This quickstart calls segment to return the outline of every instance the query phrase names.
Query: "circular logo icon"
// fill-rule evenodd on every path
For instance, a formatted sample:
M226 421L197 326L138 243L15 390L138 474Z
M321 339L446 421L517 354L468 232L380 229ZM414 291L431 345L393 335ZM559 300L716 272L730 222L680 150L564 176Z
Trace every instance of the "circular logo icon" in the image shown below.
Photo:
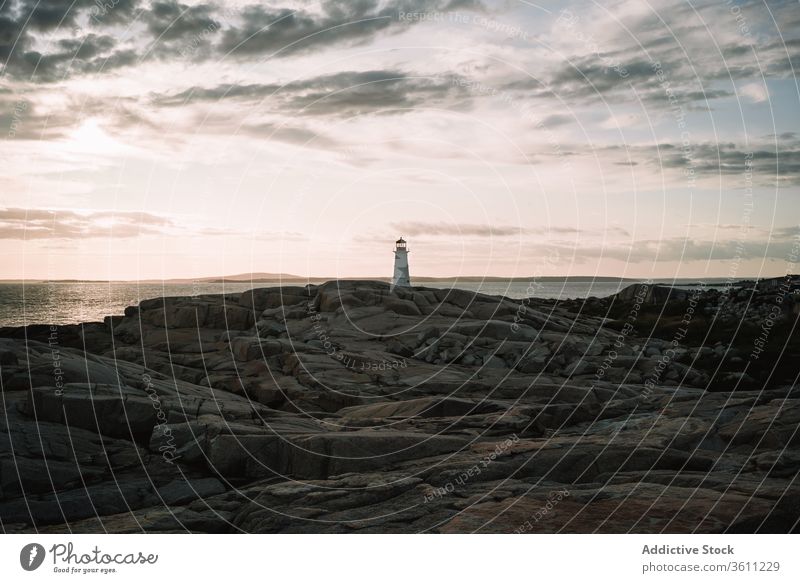
M33 571L40 567L44 560L46 555L44 547L37 543L30 543L23 547L20 553L20 563L23 569L27 571Z

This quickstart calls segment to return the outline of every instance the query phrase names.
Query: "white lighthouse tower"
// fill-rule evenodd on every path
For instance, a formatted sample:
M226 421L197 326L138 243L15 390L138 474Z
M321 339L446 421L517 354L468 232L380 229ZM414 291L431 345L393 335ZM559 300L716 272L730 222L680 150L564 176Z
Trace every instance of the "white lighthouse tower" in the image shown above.
M406 241L402 237L396 241L394 265L394 272L392 282L392 288L397 287L411 287L410 280Z

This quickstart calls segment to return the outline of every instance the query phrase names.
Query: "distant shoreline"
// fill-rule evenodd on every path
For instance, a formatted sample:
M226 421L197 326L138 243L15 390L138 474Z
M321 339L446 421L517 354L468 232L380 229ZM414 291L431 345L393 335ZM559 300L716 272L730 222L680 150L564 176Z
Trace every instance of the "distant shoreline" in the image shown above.
M157 279L121 280L61 279L57 280L35 279L0 279L0 284L120 284L131 285L140 284L153 285L157 284L172 285L243 283L283 285L310 284L318 284L336 280L345 281L367 281L390 282L392 278L384 277L313 277L307 278L296 276L265 278L261 277L249 278L233 277L185 279L181 278L161 280ZM468 276L459 277L420 277L412 278L412 285L435 282L460 282L469 283L492 282L526 283L533 282L605 283L627 282L634 283L645 281L649 278L637 278L608 276L530 276L526 277ZM730 281L728 277L708 277L706 278L650 278L655 283L674 283L684 285L691 285L723 283ZM746 277L731 283L738 284L769 278Z

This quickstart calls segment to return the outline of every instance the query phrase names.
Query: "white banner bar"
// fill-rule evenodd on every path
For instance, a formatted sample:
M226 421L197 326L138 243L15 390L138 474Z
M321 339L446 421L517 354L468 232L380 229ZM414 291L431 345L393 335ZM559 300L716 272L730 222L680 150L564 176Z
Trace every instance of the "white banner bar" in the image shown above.
M575 581L579 580L620 582L681 580L732 582L765 581L800 581L798 539L787 535L353 535L5 535L0 538L0 573L2 581L98 580L120 582L196 580L203 581L322 581L329 583L436 581L472 582L503 581Z

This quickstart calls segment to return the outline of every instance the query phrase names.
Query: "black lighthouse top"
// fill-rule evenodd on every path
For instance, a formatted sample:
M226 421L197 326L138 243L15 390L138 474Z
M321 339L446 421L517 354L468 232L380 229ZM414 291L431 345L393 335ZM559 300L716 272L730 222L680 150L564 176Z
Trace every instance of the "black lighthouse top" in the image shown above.
M406 248L406 242L402 237L396 241L396 249L399 250L405 250Z

